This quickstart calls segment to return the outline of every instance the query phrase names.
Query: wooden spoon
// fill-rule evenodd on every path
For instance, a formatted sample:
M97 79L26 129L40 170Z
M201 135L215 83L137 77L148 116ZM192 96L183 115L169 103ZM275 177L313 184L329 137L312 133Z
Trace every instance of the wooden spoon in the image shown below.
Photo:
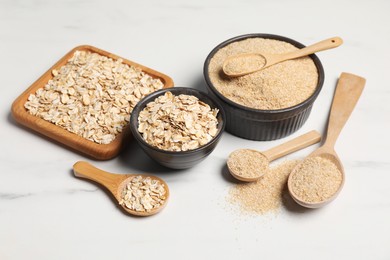
M321 139L321 135L316 131L314 130L307 133L275 147L264 152L248 149L240 149L235 151L230 154L227 163L228 169L232 176L239 180L247 182L255 182L265 174L269 166L269 162L291 153L299 150L319 142Z
M343 186L345 177L342 164L334 149L335 143L341 131L353 110L363 90L365 83L365 79L355 75L347 73L342 73L339 79L334 96L329 118L326 140L322 146L312 153L303 161L294 168L291 173L288 180L288 186L289 192L294 200L301 205L308 208L319 208L329 203L337 197ZM309 202L305 201L294 194L293 189L294 182L293 179L294 175L299 174L299 170L306 159L317 157L318 156L325 158L331 161L341 173L342 181L336 193L332 196L320 202Z
M169 192L168 185L161 179L155 176L140 174L113 174L99 169L93 166L87 162L79 161L74 164L73 167L74 175L77 177L85 178L96 182L104 186L108 190L109 190L118 202L120 202L122 198L122 193L128 183L136 176L149 177L153 180L156 180L163 184L166 191L164 203L159 207L148 212L146 211L137 211L129 209L124 205L121 205L125 211L133 215L142 216L148 216L153 215L159 212L166 206L169 196Z
M321 51L334 48L340 46L344 41L339 37L334 37L326 40L321 41L317 43L292 52L280 54L249 53L245 53L231 56L227 58L224 62L222 67L223 71L227 76L234 77L242 76L253 73L283 61L289 60L305 56Z

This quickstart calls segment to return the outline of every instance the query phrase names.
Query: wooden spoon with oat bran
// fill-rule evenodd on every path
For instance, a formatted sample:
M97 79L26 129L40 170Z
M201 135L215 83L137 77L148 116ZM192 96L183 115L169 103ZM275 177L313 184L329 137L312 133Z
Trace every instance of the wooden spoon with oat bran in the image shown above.
M228 57L224 62L222 68L224 73L228 76L233 77L237 77L242 76L253 73L271 66L284 61L293 59L309 55L317 52L334 48L340 46L344 41L339 37L332 37L334 38L327 39L301 49L291 52L280 54L251 53L244 53Z
M334 148L337 139L342 129L347 121L360 97L365 85L366 80L359 76L343 72L340 76L336 88L329 116L326 139L322 146L313 152L301 162L295 166L288 178L288 189L290 194L295 201L302 206L309 208L318 208L326 205L332 201L337 197L343 186L345 177L343 166Z
M227 163L228 169L232 176L239 180L247 182L255 182L267 172L270 162L283 156L299 150L319 142L321 139L321 135L316 131L314 130L307 133L275 147L264 152L248 149L240 149L235 151L230 154Z

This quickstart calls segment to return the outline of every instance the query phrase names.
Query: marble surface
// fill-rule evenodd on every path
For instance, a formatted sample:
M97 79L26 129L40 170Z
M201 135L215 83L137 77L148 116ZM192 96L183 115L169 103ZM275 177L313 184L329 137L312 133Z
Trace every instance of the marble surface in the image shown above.
M390 40L390 2L385 0L363 1L334 0L322 1L253 1L207 0L187 1L172 0L162 1L95 1L1 0L0 5L0 60L1 82L0 95L1 135L0 166L0 259L261 259L390 259L390 184L389 133L390 93L388 81L390 53L388 47ZM318 54L325 68L326 78L323 89L314 106L309 120L292 138L312 129L323 132L336 81L342 70L368 78L366 88L355 110L340 136L336 149L344 164L347 177L345 187L336 202L317 210L305 210L295 205L281 209L279 213L263 216L243 216L226 201L227 192L232 184L224 175L223 170L228 154L238 148L246 147L264 150L286 140L259 142L244 140L225 133L217 148L204 162L189 170L175 172L162 168L150 160L136 144L132 143L115 159L108 161L93 161L58 145L16 124L9 113L12 101L71 48L83 44L90 44L135 61L170 75L178 86L206 89L202 74L204 60L213 47L228 38L252 32L280 34L308 44L337 35L344 39L345 44L338 49ZM108 194L92 183L75 178L70 170L77 160L86 160L105 170L117 173L135 173L148 172L162 177L170 186L171 196L168 206L158 215L147 218L129 217L117 208ZM285 159L301 159L318 146L314 146L289 156Z

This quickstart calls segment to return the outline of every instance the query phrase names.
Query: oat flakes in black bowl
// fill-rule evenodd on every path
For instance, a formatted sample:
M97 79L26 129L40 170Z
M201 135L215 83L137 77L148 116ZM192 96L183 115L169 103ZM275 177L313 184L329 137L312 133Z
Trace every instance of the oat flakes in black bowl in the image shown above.
M157 91L147 96L138 103L133 110L130 120L130 128L135 139L148 156L163 166L174 169L184 169L189 168L201 162L214 150L220 139L225 127L225 113L219 102L205 93L191 88L175 87ZM203 111L199 113L199 108Z

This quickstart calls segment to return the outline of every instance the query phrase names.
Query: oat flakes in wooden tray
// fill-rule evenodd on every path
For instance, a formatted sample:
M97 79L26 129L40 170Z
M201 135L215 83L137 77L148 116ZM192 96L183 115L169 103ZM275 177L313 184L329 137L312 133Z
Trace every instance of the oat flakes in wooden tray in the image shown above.
M91 46L84 45L75 48L68 53L55 64L15 100L12 106L12 114L17 122L73 149L96 159L105 160L113 158L119 153L123 143L130 136L128 121L132 110L136 103L146 95L159 89L173 87L173 82L171 78L152 69Z

